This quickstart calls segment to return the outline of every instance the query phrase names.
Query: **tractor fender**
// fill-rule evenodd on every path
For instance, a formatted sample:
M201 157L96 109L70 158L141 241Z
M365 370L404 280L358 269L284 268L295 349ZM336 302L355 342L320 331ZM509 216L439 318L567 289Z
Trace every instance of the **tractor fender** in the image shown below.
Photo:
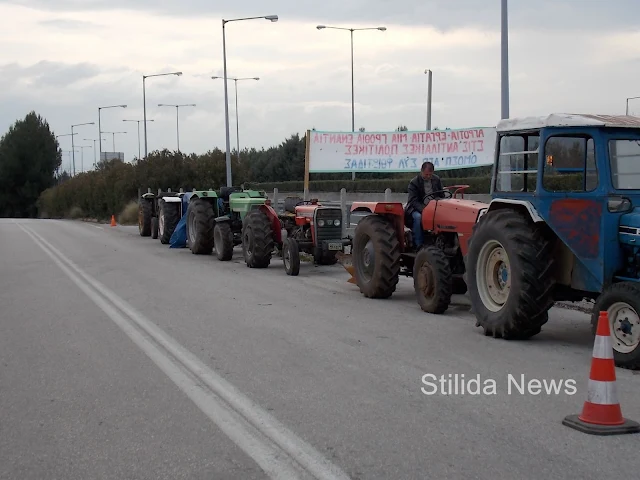
M363 217L371 214L383 216L389 220L394 227L401 249L404 249L405 245L404 230L404 208L402 202L353 202L350 211L350 218L355 213L364 213Z
M266 204L256 206L259 210L266 214L272 226L273 238L276 244L281 245L283 241L282 238L282 226L278 215L274 208L270 205Z
M224 216L217 217L213 220L217 223L227 222L231 221L231 218L227 215L222 215Z
M508 208L516 209L525 212L534 223L540 223L544 221L530 201L513 199L495 198L489 204L489 206L485 213L499 209Z
M181 203L182 201L183 200L179 197L175 196L168 196L166 197L162 197L161 200L167 203Z

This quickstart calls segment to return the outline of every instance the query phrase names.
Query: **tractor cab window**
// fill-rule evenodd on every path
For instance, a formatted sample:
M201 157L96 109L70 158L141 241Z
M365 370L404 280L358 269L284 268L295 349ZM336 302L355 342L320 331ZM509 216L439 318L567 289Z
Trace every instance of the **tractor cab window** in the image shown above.
M583 136L552 136L546 141L544 153L545 157L543 181L543 188L550 192L592 192L598 187L598 174L596 166L594 141L591 137Z
M501 137L499 147L495 190L503 192L531 192L536 190L539 138L538 132L530 134L505 135Z
M609 140L609 147L610 165L613 185L614 189L640 189L640 140Z

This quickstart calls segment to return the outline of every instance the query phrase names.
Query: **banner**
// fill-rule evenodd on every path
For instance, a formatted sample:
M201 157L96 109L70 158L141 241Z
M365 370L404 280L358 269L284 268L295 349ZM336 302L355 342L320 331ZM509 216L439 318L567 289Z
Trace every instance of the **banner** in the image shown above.
M310 131L310 143L308 150L308 173L369 172L418 172L424 161L431 161L437 170L445 170L489 166L493 165L496 135L496 129L488 127L450 130L377 132L338 132Z

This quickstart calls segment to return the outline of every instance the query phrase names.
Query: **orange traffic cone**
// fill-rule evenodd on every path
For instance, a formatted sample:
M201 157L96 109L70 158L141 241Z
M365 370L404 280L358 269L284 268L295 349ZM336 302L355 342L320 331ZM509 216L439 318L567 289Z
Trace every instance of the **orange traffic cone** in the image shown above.
M612 344L610 334L610 326L607 312L600 312L592 356L592 362L588 386L587 399L584 404L582 413L578 415L569 415L562 421L563 425L570 427L585 433L597 435L610 435L634 433L640 432L640 424L634 421L626 419L622 416L621 408L617 396L615 367Z
M113 227L117 226L116 219L115 221L115 217L113 214L111 217L111 221L110 226Z

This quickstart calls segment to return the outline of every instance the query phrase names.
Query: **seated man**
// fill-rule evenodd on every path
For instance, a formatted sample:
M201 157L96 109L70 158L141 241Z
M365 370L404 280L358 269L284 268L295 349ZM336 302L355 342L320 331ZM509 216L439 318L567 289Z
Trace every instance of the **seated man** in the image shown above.
M421 167L421 172L408 184L408 201L405 210L405 215L412 220L412 230L414 238L414 243L417 250L421 247L424 241L421 221L422 215L422 211L431 199L427 199L425 204L425 196L434 192L444 190L440 178L434 174L434 165L430 162L424 162ZM443 192L439 192L434 194L432 198L444 198Z

